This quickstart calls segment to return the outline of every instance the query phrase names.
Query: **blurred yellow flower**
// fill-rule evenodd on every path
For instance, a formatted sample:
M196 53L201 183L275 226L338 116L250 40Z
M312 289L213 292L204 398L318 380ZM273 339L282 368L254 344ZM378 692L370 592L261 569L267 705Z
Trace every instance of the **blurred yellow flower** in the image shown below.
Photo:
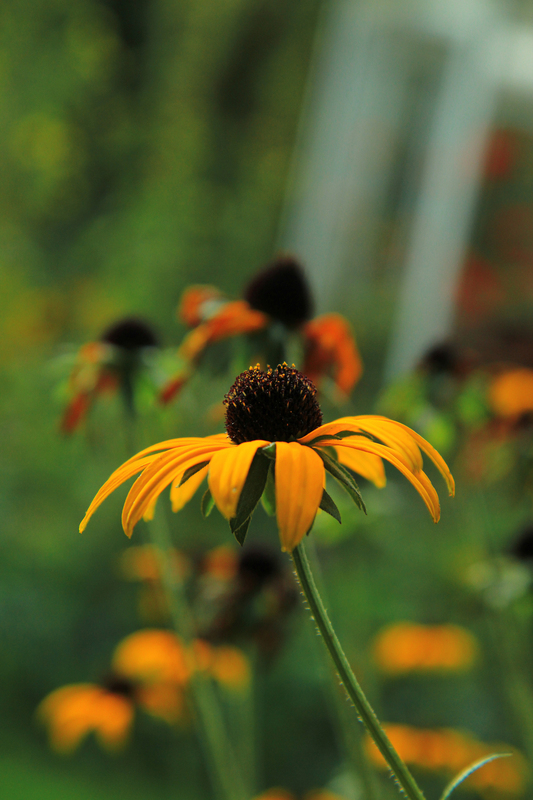
M453 625L424 625L405 622L401 622L390 625L378 633L373 645L374 659L382 671L392 674L397 674L412 671L426 672L437 671L455 671L470 668L479 650L475 637L464 628Z
M101 745L108 750L118 750L126 743L134 717L134 705L132 695L127 684L121 681L121 686L108 689L94 684L75 684L62 687L49 694L40 704L37 710L37 717L47 726L51 747L58 752L68 753L74 750L89 733L94 732Z
M112 660L112 667L115 672L132 680L148 683L173 683L179 685L185 685L190 678L191 670L186 650L178 636L172 632L166 630L146 629L134 633L125 638L116 648Z
M151 328L142 320L133 317L129 317L118 321L106 330L99 341L89 342L82 346L79 350L69 378L69 399L63 412L60 427L62 433L71 434L80 426L96 399L107 392L115 392L121 386L125 401L131 409L134 405L133 392L133 385L139 371L144 366L143 359L146 350L157 348L157 340Z
M235 578L238 570L239 562L237 554L234 549L226 545L222 545L208 551L205 555L202 561L202 573L208 575L212 578L222 581L230 581Z
M189 500L207 476L210 496L240 542L244 541L252 513L266 489L269 478L273 484L276 514L282 549L291 552L311 528L319 506L340 520L338 509L324 489L326 470L342 485L359 506L363 507L357 486L345 466L360 473L383 470L382 459L391 462L416 488L436 523L441 515L438 495L423 469L421 449L427 454L445 478L450 494L454 492L453 478L443 459L424 439L404 425L380 416L345 417L323 425L314 385L298 371L284 364L266 372L254 367L241 374L225 398L227 434L174 439L151 446L127 461L113 473L94 498L80 526L82 532L94 512L106 498L125 481L140 472L125 501L122 517L124 531L129 537L139 519L153 516L157 499L164 489L171 485L171 502L176 512Z
M209 674L224 687L230 690L242 690L248 687L250 680L250 665L248 659L242 651L235 647L223 645L219 646L212 645L204 639L195 639L191 647L190 656L192 668Z
M157 548L150 544L134 546L129 546L121 555L119 559L119 567L121 574L126 580L137 581L160 581L160 560L161 556ZM165 555L171 562L176 575L183 579L189 574L191 567L189 560L184 554L174 549Z
M465 784L475 786L480 790L494 790L506 793L520 795L523 790L528 772L528 766L523 756L514 748L502 743L489 744L479 741L469 734L449 729L418 729L406 725L388 724L383 726L385 731L391 742L403 760L409 765L433 771L455 775L473 763L485 757L499 753L511 753L512 757L495 760L481 767L466 779ZM382 756L371 739L366 737L367 751L372 761L381 768L388 768Z
M491 409L497 416L505 418L515 418L529 412L533 412L533 370L525 368L513 368L502 372L492 379L489 388L488 398Z

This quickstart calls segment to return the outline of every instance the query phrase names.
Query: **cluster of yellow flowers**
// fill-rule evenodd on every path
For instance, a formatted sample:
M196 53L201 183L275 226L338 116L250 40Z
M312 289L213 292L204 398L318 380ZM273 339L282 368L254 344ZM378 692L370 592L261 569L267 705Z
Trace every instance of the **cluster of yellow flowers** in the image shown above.
M196 640L187 648L177 635L167 630L145 629L132 634L118 644L111 661L111 673L99 684L86 683L69 685L56 689L42 701L37 711L38 717L47 727L51 746L55 751L67 753L75 749L89 733L94 732L103 747L112 751L124 745L130 732L136 707L170 724L187 719L187 687L195 672L213 678L224 688L230 691L240 691L248 686L250 671L248 660L238 648L227 646L213 646L202 640Z

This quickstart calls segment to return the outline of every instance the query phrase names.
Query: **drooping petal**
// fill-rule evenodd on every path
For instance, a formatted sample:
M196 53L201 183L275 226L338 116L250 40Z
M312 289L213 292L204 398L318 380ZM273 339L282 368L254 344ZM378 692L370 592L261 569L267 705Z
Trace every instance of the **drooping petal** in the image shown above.
M135 474L144 470L164 455L161 451L173 451L175 455L184 450L188 451L196 445L203 446L211 442L214 446L221 443L229 445L230 441L226 434L216 434L208 437L186 437L168 440L155 444L144 449L129 459L116 470L112 474L100 489L92 501L86 514L79 527L80 532L84 531L90 518L105 499L117 488Z
M158 454L135 460L131 459L131 463L127 462L113 472L109 478L100 489L91 503L79 527L80 533L84 531L89 520L96 510L111 493L123 483L137 473L140 472L155 459L159 458Z
M205 320L207 312L210 306L223 302L221 292L217 287L210 285L193 285L186 288L182 294L177 312L177 317L188 326L192 328L197 326Z
M445 461L435 448L421 436L419 434L402 423L392 420L387 421L400 428L413 438L421 450L430 458L444 478L448 488L450 496L455 495L455 483L450 471ZM388 419L384 417L378 417L382 421Z
M211 460L208 479L209 487L215 503L223 516L228 520L236 516L238 502L254 457L258 449L271 443L265 440L255 440L230 447L214 454Z
M205 461L210 461L213 454L219 449L233 447L230 442L213 442L207 436L201 445L186 447L181 447L159 456L157 460L150 464L132 486L125 502L122 515L122 523L126 535L131 536L134 527L144 514L156 497L179 476L184 474L188 469Z
M394 452L391 448L363 437L358 436L345 438L340 442L333 440L325 440L320 446L329 446L333 445L339 449L344 448L358 450L376 455L390 462L412 483L424 501L434 521L438 521L440 517L440 506L437 493L426 474L421 469L413 472L401 454Z
M177 513L191 499L207 475L209 469L209 465L199 470L184 483L180 485L181 476L173 482L170 492L170 497L173 511Z
M450 495L454 494L455 487L454 480L446 463L440 455L424 438L404 424L395 421L379 415L345 417L323 425L298 440L303 444L308 444L320 436L333 435L343 431L353 430L355 434L364 432L376 437L391 448L400 457L409 464L414 472L422 468L422 459L420 451L424 452L433 462L442 475L446 482ZM329 444L335 447L338 443L333 440Z
M361 433L366 433L373 437L378 438L381 442L390 447L398 454L402 454L406 461L411 465L413 470L421 469L423 465L422 456L410 429L402 430L392 420L374 415L346 417L336 420L336 424L355 425Z
M252 332L263 329L268 325L269 319L265 314L254 309L243 299L226 303L218 312L190 332L183 341L179 350L179 355L185 360L189 362L197 360L207 345L211 343L238 335Z
M303 371L314 383L318 383L325 374L332 373L335 384L343 393L348 394L359 379L362 373L363 366L350 325L345 318L338 314L333 313L320 316L306 323L303 328L305 343L305 358Z
M325 470L323 462L319 455L312 449L295 442L276 442L275 480L276 512L282 550L290 552L296 547L311 527L321 500L325 478Z
M336 448L339 462L364 478L374 483L376 487L383 488L386 484L386 476L382 459L375 455L358 450L343 448Z

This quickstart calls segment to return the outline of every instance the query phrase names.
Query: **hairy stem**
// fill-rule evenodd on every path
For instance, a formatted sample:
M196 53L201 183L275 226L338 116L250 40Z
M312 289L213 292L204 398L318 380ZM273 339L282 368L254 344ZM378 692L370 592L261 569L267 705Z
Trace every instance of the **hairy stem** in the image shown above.
M330 621L314 580L302 541L292 552L293 563L306 600L342 682L360 717L377 747L390 768L397 782L409 800L424 800L424 796L407 767L392 745L362 690L350 666Z

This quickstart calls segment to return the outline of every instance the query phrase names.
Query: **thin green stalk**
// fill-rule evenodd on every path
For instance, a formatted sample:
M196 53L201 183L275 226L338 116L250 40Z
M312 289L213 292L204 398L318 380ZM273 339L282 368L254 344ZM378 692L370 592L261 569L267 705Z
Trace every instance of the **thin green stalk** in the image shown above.
M362 785L364 800L377 800L379 794L376 775L364 750L363 737L363 731L350 709L344 701L338 690L338 684L332 671L328 669L331 679L327 685L327 699L333 708L332 721L335 726L337 735L342 741L353 778ZM327 602L327 596L316 553L316 548L312 540L309 549L309 559L312 564L316 583L322 596ZM325 661L328 657L321 647L320 648Z
M410 800L424 800L424 796L407 767L396 751L387 737L354 674L332 626L316 586L305 550L303 541L292 552L293 563L304 594L321 635L339 674L341 680L360 717L380 752L389 766L397 782Z
M250 794L246 789L237 761L235 753L228 736L218 700L211 681L199 674L194 673L191 679L191 699L195 714L199 736L219 796L225 800L248 800ZM170 557L171 541L165 519L159 513L149 525L151 537L159 557L161 580L166 596L173 625L179 636L188 644L193 640L194 626L182 588L181 582L175 575Z

